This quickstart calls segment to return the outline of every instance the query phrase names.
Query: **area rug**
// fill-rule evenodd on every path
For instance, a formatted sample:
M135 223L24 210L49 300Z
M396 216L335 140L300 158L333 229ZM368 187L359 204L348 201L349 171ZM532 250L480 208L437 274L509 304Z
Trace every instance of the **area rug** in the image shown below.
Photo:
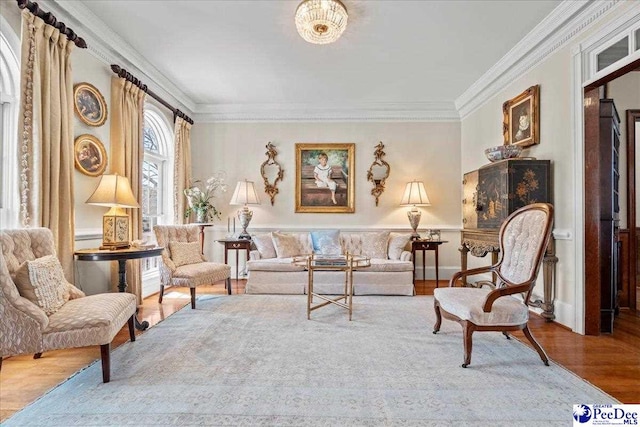
M461 369L463 355L461 327L446 320L439 335L431 334L434 321L432 297L355 297L352 322L344 309L330 305L313 312L311 321L306 319L306 296L234 295L199 301L195 311L187 307L144 333L133 343L126 343L112 352L112 382L102 384L100 362L92 364L7 420L5 426L208 425L333 426L452 425L496 426L571 425L573 404L618 403L615 399L557 365L544 366L536 352L516 340L508 340L499 333L475 333L471 367Z

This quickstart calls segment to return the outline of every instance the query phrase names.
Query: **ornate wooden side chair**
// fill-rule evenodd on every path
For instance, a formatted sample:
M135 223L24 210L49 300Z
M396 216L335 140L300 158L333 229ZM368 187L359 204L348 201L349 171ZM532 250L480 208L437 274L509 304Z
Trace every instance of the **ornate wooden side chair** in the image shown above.
M529 313L528 304L544 254L551 236L553 219L553 206L545 203L536 203L524 207L512 213L501 226L499 234L500 250L500 258L495 265L458 272L451 279L448 288L438 288L434 290L434 305L436 317L433 333L437 333L440 329L442 317L456 321L462 325L464 346L464 369L470 364L472 348L472 336L475 331L500 331L509 339L508 331L521 330L536 350L544 363L548 366L548 358L544 350L534 338L528 327ZM495 289L466 287L455 287L456 283L462 278L483 273L494 273L497 277ZM515 294L525 294L522 300L514 297Z

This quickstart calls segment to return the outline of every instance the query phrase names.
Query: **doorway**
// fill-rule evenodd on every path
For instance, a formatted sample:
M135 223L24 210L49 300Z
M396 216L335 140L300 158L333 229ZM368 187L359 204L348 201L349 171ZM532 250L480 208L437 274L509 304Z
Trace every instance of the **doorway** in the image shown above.
M585 283L585 334L590 335L598 335L602 332L609 332L614 323L613 313L607 313L614 307L617 313L623 301L626 309L636 313L636 305L638 264L637 247L635 177L635 153L636 117L629 121L626 127L626 136L621 143L628 154L626 163L627 167L626 191L621 195L626 206L625 215L624 233L617 233L612 248L611 235L602 219L612 198L612 186L602 182L604 177L611 173L613 165L602 162L600 156L593 153L606 153L606 144L612 144L607 139L606 121L600 118L601 102L608 97L607 88L609 83L640 68L640 58L595 81L584 88L584 148L585 156L584 183L585 197L584 201ZM617 276L613 279L607 276L607 264L621 266ZM622 284L617 290L614 284L616 277ZM619 111L619 113L627 119L627 111ZM615 258L617 254L622 255L617 263ZM607 293L611 291L615 292L608 298ZM618 247L625 250L617 252Z

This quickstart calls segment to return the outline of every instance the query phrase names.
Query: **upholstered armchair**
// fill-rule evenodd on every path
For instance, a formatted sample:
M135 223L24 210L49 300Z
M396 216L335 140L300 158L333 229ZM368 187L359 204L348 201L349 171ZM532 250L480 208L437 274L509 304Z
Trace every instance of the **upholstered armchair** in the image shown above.
M47 262L57 263L53 236L50 230L43 228L0 231L0 357L5 357L33 353L37 359L46 351L69 348L100 345L101 350L103 382L110 382L110 351L112 339L127 322L131 341L135 341L133 318L136 310L136 297L129 293L109 293L87 296L80 290L65 281L59 266L60 274L46 270L48 264L44 264L45 271L31 270L31 266L43 259ZM57 308L47 307L43 308L20 294L16 283L23 270L32 282L40 280L50 285L61 285L54 288L64 295L57 305L63 304ZM38 302L43 292L44 286L34 292L34 297L38 294Z
M196 286L207 285L224 280L227 291L231 295L230 266L223 264L205 261L200 251L200 240L199 225L155 225L154 231L158 245L164 247L162 254L162 262L160 267L161 279L159 298L159 303L162 303L165 286L182 286L190 288L192 309L195 309Z
M434 290L434 304L436 319L433 334L437 333L440 329L442 317L456 321L463 326L464 358L463 369L470 365L472 348L472 336L475 331L501 331L509 339L508 331L521 330L538 353L545 365L549 365L546 353L532 335L528 327L529 313L528 304L544 254L550 239L553 220L553 207L545 202L526 206L512 213L501 226L499 234L500 256L498 261L495 265L458 272L452 277L448 288L438 288ZM497 279L495 289L466 287L455 287L458 281L464 277L492 272ZM514 298L518 294L523 294L523 299Z

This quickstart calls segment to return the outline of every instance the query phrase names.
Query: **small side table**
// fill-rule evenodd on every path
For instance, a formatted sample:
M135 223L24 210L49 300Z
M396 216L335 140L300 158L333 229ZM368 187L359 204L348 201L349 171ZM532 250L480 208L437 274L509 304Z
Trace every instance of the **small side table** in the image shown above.
M157 247L153 248L143 248L141 249L135 248L115 250L87 249L77 250L74 254L77 259L81 261L118 261L118 288L120 292L125 292L127 287L126 276L126 261L151 257L160 256L164 248L162 247ZM139 322L136 315L134 318L135 328L139 330L144 330L148 328L149 324L147 321Z
M417 240L413 240L412 243L412 254L414 269L414 275L413 282L415 286L415 275L416 255L415 257L417 251L422 251L423 280L425 280L425 251L430 250L435 251L435 263L436 283L436 287L440 286L439 285L439 268L438 249L440 245L448 242L445 241Z
M194 223L195 226L196 224L199 228L199 235L201 246L201 254L204 254L204 239L205 235L204 231L205 227L209 227L215 225L212 223Z
M239 275L239 250L246 250L246 260L249 261L249 253L251 249L251 240L245 239L222 239L217 242L224 244L225 250L224 263L228 265L228 254L230 250L236 250L236 286L237 286Z

